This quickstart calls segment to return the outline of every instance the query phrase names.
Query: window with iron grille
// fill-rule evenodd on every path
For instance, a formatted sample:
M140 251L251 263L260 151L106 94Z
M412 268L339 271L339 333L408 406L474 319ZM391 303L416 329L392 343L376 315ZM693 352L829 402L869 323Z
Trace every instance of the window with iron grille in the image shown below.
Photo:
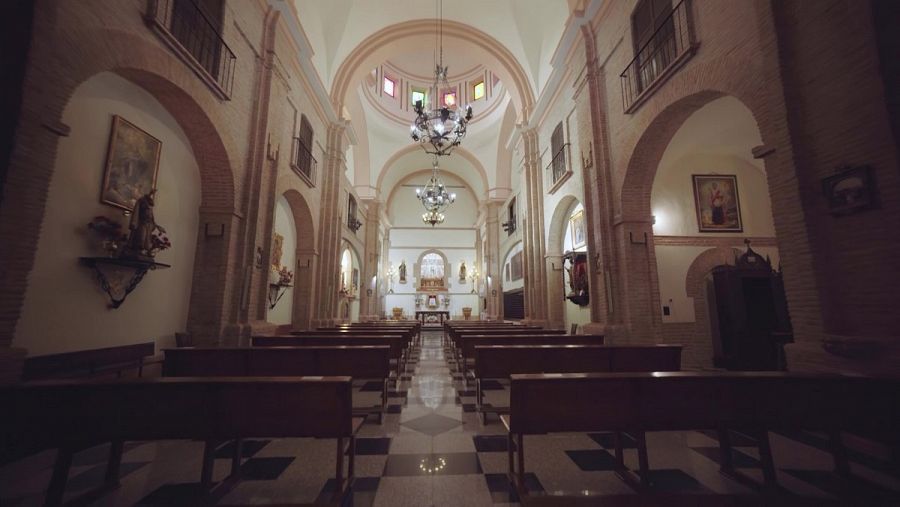
M565 150L566 144L564 138L563 124L561 121L555 128L551 137L551 150L552 158L550 163L552 183L559 181L565 175L567 170L566 163Z
M148 0L147 19L151 26L176 53L205 81L223 98L228 99L232 91L236 57L223 40L222 35L224 15L224 0Z
M310 184L314 184L315 176L316 161L312 154L313 131L311 125L305 115L302 114L298 135L294 140L294 159L292 163L293 169L299 174L307 179Z
M510 237L515 231L516 229L517 220L517 216L516 212L517 202L516 197L513 197L507 207L507 222L503 224L504 226L504 231L505 229Z

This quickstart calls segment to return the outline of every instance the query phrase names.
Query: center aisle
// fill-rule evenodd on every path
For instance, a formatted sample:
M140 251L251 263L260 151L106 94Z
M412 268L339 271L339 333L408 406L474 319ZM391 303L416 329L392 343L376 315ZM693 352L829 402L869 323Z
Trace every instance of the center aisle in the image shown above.
M401 390L390 395L389 415L382 426L367 424L362 428L357 449L357 480L351 505L399 506L510 505L505 471L506 439L499 424L481 426L474 411L474 392L457 390L441 344L441 330L423 330L421 349L408 368L415 371L401 383ZM378 459L366 455L377 450L386 451L386 455ZM369 470L375 473L381 477L370 477ZM371 461L372 468L366 467L367 459Z

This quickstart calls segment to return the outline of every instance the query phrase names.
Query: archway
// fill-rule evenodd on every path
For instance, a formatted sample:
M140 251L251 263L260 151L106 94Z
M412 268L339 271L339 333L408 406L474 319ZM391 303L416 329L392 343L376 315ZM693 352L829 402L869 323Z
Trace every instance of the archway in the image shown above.
M20 141L11 159L9 174L30 174L29 178L9 178L0 215L0 234L19 239L0 250L0 263L20 266L0 273L0 300L11 302L10 311L0 312L0 346L8 346L21 313L28 278L33 270L41 225L45 218L49 188L61 141L58 133L68 130L62 114L79 85L102 72L112 71L136 84L151 94L172 116L188 140L199 170L201 191L199 220L222 233L211 239L202 234L190 240L196 244L187 328L194 336L195 344L217 341L225 324L236 310L237 292L235 278L222 272L239 263L230 263L232 236L238 234L239 220L235 215L234 180L230 163L232 146L214 126L228 122L213 120L216 102L198 80L178 62L170 52L135 35L113 30L91 30L76 33L63 31L51 43L35 47L31 60L42 65L29 67L24 85L22 114L17 135ZM66 47L78 47L92 58L70 58Z
M591 322L590 308L588 304L581 305L578 299L571 300L566 297L574 294L573 284L573 258L566 262L563 256L568 253L584 252L586 262L587 246L583 206L575 196L567 195L560 200L552 215L548 232L547 250L548 316L552 327L570 329L574 324L580 327Z
M679 104L659 126L667 140L666 144L655 147L659 154L652 168L643 168L633 175L647 186L633 197L648 207L640 213L652 216L652 233L647 240L648 270L652 308L659 312L659 335L663 341L684 344L684 365L711 368L713 355L706 298L694 287L691 293L684 291L685 280L704 276L715 266L733 262L733 248L741 248L748 239L767 256L778 257L765 163L753 157L753 149L762 144L758 123L750 110L735 97L712 94L700 98L716 97L697 108L697 103ZM682 123L671 123L676 116ZM690 115L680 118L689 109ZM649 130L644 137L654 134Z
M734 265L735 258L741 254L738 250L728 247L718 247L705 251L695 258L688 269L685 281L685 292L688 297L693 299L694 323L684 325L685 331L680 340L684 347L682 354L682 364L686 367L708 367L712 365L716 345L713 340L711 330L713 314L710 310L709 290L708 285L712 271L719 266Z
M338 319L344 322L354 322L359 320L360 302L359 303L360 278L361 274L360 269L359 257L355 250L349 243L345 242L341 250L339 294L338 313Z
M317 264L315 227L311 211L304 197L296 190L291 189L285 192L282 197L289 206L294 227L295 246L294 263L294 279L291 306L291 324L294 329L301 330L309 329L312 315L313 287L313 275Z

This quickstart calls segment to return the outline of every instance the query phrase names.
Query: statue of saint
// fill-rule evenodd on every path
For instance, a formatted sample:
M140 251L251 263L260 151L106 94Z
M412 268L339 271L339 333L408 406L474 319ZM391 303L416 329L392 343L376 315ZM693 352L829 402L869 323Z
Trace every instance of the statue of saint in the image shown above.
M466 279L466 266L464 261L462 261L459 270L459 281L464 283Z
M161 226L155 223L153 212L154 200L156 191L153 190L136 200L130 220L129 227L130 233L127 244L127 251L130 255L145 259L152 260L154 249L153 235L157 230L164 234L166 230Z
M400 265L399 268L399 281L401 284L405 284L407 280L407 268L405 262L405 260L402 260Z

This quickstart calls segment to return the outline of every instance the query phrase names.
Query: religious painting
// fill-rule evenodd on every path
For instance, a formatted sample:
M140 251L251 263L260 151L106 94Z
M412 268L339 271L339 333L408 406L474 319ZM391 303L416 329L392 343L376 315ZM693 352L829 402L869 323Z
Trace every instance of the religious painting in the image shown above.
M743 232L737 183L737 177L733 175L692 175L693 185L699 232Z
M830 212L834 215L844 215L872 207L874 203L874 188L871 166L860 166L849 168L842 168L840 173L823 180L823 188Z
M510 266L511 264L511 281L515 281L519 280L523 278L524 271L523 266L523 252L519 251L511 257Z
M584 247L586 242L584 210L582 209L577 212L572 214L570 218L570 225L572 241L572 248L575 249Z
M359 286L359 271L357 268L353 268L352 271L351 282L351 286L354 294L358 290Z
M510 267L510 263L506 263L505 266L505 279L506 281L510 281L511 280Z
M284 237L277 233L273 233L271 257L271 266L277 269L281 269L281 261L283 253L283 249Z
M161 141L119 116L114 115L108 149L105 172L102 184L100 199L102 203L128 210L132 210L137 199L155 189L161 148Z

